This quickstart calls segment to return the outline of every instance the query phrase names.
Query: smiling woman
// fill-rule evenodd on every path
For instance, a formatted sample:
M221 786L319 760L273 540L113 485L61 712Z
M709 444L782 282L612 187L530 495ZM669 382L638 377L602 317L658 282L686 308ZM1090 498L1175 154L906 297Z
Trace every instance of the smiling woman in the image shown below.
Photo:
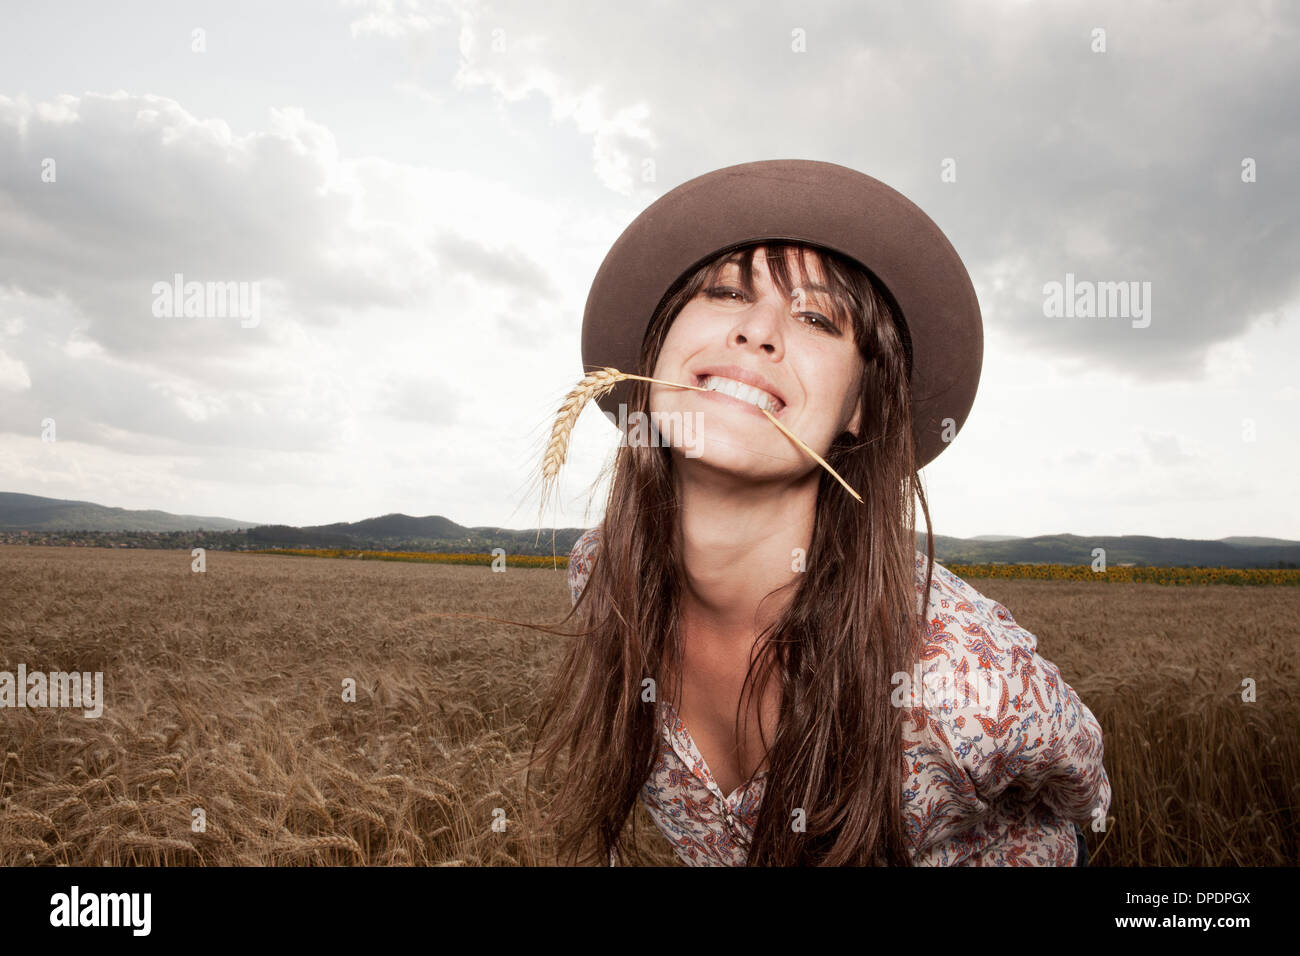
M973 402L981 355L978 306L960 260L925 214L877 180L832 164L786 159L728 168L690 181L654 203L616 242L593 284L583 331L584 360L656 378L624 381L600 402L610 420L626 421L626 410L702 418L695 457L673 448L624 441L617 450L604 520L574 545L568 580L584 635L570 646L543 709L533 759L549 772L568 755L551 818L561 859L614 862L631 845L622 832L638 798L684 862L694 865L931 865L1074 864L1079 851L1073 824L1105 812L1110 797L1096 721L1008 611L935 564L929 528L926 554L916 551L915 499L929 515L917 469L941 452ZM895 695L898 675L967 677L991 665L1004 681L993 702ZM762 407L863 495L857 501L765 415Z

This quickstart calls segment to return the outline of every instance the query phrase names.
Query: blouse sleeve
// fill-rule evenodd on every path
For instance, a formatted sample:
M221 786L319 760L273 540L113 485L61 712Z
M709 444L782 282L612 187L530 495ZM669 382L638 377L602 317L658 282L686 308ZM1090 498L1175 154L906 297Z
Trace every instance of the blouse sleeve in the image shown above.
M581 535L575 543L570 554L567 577L572 603L576 604L589 578L599 541L600 530L594 527Z
M931 714L948 738L958 764L972 782L977 796L987 804L1012 787L1025 797L1039 800L1068 820L1084 823L1109 810L1112 788L1103 765L1104 750L1101 725L1054 665L1036 653L1036 636L1017 624L1008 608L985 597L961 579L936 565L935 579L942 577L954 597L954 620L944 628L952 639L942 644L951 657L940 665L957 691Z

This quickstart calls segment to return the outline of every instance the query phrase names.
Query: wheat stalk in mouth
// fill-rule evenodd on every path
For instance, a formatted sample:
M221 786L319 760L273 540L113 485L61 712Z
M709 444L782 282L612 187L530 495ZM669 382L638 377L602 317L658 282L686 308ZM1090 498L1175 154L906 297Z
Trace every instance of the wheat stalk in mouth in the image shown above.
M859 503L863 502L862 497L823 459L800 439L790 431L767 410L760 408L772 423L831 474Z
M559 409L543 457L541 473L542 479L542 508L543 512L566 459L571 432L587 403L598 399L614 388L619 381L631 379L646 381L671 387L709 391L699 386L682 384L624 372L612 367L605 367L587 375L567 394ZM863 499L833 468L781 423L767 409L759 408L774 425L824 468L860 503ZM541 513L539 511L539 535Z

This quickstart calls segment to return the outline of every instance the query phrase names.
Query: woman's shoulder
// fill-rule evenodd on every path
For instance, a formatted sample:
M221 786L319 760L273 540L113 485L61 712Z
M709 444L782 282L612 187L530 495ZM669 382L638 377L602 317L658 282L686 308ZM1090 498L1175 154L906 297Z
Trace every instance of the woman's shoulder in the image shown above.
M1067 819L1082 821L1110 803L1110 785L1101 761L1104 751L1100 723L1062 676L1057 666L1037 653L1037 637L1017 622L1009 610L936 562L925 618L925 638L917 673L909 675L912 733L920 733L913 755L951 756L938 762L952 772L948 782L977 803L997 796L1014 780L1018 780L1026 794L1037 794ZM917 552L917 593L922 592L926 569L926 556ZM944 746L937 752L930 746L937 742Z
M933 565L932 579L926 607L926 621L932 627L936 624L955 624L978 632L982 627L1004 633L1015 642L1035 651L1037 642L1034 635L1020 626L1007 606L986 596L966 581L936 561ZM923 552L915 551L915 590L918 595L923 591L927 568L927 557Z
M601 528L597 526L586 531L578 537L570 553L567 578L572 600L576 603L590 575L601 538Z

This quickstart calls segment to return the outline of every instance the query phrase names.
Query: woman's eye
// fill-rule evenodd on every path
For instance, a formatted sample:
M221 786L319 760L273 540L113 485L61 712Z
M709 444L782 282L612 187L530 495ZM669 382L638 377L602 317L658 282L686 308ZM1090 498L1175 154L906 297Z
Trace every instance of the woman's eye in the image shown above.
M742 301L745 293L741 290L730 287L713 287L707 290L707 294L711 297L716 298L724 298L731 295L738 296Z
M805 317L810 327L817 328L830 334L835 334L837 331L836 327L823 315L816 313L803 312L796 315ZM811 323L815 320L817 325L812 327Z

